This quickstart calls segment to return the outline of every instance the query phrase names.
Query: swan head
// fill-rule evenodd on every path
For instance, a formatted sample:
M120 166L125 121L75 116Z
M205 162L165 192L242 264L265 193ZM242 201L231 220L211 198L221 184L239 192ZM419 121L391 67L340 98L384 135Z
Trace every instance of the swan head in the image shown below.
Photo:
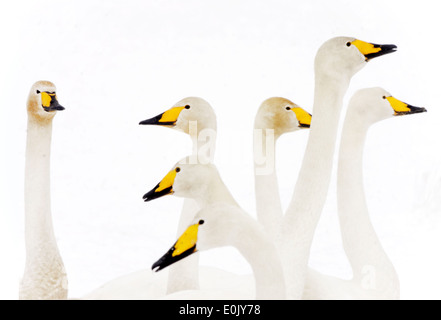
M315 69L318 71L334 78L346 77L348 79L364 67L366 63L375 58L390 53L395 52L397 48L395 45L380 45L363 41L350 37L336 37L327 41L321 46L317 52L315 60Z
M357 114L358 118L363 120L366 125L370 125L376 122L396 116L408 115L411 114L427 112L426 108L416 107L401 101L392 96L390 93L382 88L376 87L374 88L370 88L362 89L356 92L351 99L349 104L348 111Z
M275 136L279 137L283 134L289 132L309 128L311 123L311 115L299 106L287 99L278 97L274 97L266 100L262 103L257 113L255 120L255 129L274 129Z
M180 236L171 248L157 261L152 265L152 269L156 272L161 270L187 257L196 252L224 246L229 246L234 245L239 241L243 240L243 228L239 222L246 223L241 210L234 206L223 204L218 204L200 210L188 227Z
M214 111L210 104L202 98L196 97L187 97L176 103L173 107L162 113L152 118L140 122L139 125L157 125L171 128L189 134L192 126L196 126L198 132L208 129L216 131L216 116Z
M55 115L57 111L61 111L65 109L64 107L60 105L57 99L56 91L56 87L52 82L46 81L37 81L31 88L28 98L27 107L28 115L36 120L40 122L46 122L52 120Z
M174 194L175 196L195 199L199 199L206 196L215 191L210 187L214 179L220 179L219 173L214 165L210 163L203 164L199 163L192 163L191 158L190 157L186 157L173 166L173 167L155 187L143 196L144 201L147 202L167 195Z

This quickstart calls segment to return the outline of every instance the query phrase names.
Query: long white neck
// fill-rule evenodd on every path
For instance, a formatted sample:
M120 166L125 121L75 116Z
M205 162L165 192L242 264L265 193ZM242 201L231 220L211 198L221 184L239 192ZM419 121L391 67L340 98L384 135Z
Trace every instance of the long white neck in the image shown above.
M52 122L41 123L30 117L28 121L25 174L25 228L26 262L24 275L20 287L20 299L67 299L67 279L64 267L56 242L53 230L51 211L50 188L50 155L52 127Z
M280 197L278 181L275 163L276 163L276 142L278 137L274 135L274 130L267 128L261 128L255 125L254 132L254 168L256 209L258 221L262 224L269 235L276 242L277 248L281 240L279 228L283 219L283 212Z
M399 297L399 283L396 271L380 243L369 217L363 184L363 153L366 136L369 126L362 121L359 116L353 113L349 108L342 134L338 165L337 188L338 210L344 248L353 270L353 281L365 290L379 291L390 297Z
M195 253L180 263L175 265L170 266L168 277L167 294L172 294L172 293L184 290L197 290L200 288L199 277L199 253ZM192 130L190 130L190 135L193 141L193 148L192 159L199 162L199 161L213 163L216 139L216 131L209 129L198 131L197 126ZM177 236L180 236L190 224L201 207L196 200L185 197L178 225Z
M201 209L214 204L220 203L232 205L239 206L227 187L222 180L217 172L211 176L205 193L198 195L195 199Z
M288 299L300 299L304 288L307 266L314 233L325 202L330 181L339 119L344 95L349 84L348 79L335 79L323 76L319 72L316 76L315 92L313 112L314 116L312 120L309 137L302 165L291 202L288 208L282 226L283 246L283 258L288 290Z
M277 300L285 299L286 295L285 280L282 265L275 246L268 235L264 231L259 223L249 217L240 224L240 236L236 238L235 246L248 262L252 268L255 279L256 287L256 299L261 300L268 300L272 299Z

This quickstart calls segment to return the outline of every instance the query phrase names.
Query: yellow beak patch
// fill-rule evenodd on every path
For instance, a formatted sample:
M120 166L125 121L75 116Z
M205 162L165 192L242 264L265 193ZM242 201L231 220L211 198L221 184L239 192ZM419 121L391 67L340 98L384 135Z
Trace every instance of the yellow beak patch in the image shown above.
M155 190L155 192L160 192L168 188L172 188L176 175L176 170L172 170L162 179L158 186Z
M386 97L392 107L396 113L403 113L411 111L407 104L393 97Z
M54 93L41 92L41 96L42 106L45 107L49 108L51 104L52 98L55 98L56 100L56 94Z
M381 47L377 47L373 44L369 43L359 40L354 40L351 44L357 47L362 54L366 56L367 55L380 52L381 51Z
M299 123L299 127L309 128L311 124L312 117L313 116L301 108L299 107L295 107L290 109L294 112Z
M181 169L177 168L168 173L155 187L143 196L144 201L146 202L159 198L163 196L172 194L174 193L173 188L172 189L176 177L176 173Z
M152 265L152 270L159 271L183 259L197 251L196 249L196 245L198 237L199 226L204 224L204 220L198 220L200 221L196 224L189 226L187 229L175 243L167 253L162 256L159 260Z
M186 107L174 107L170 109L163 113L161 119L157 122L162 123L176 123L177 120L181 111Z
M201 221L200 221L196 224L189 226L186 230L176 242L174 246L174 250L172 254L172 257L176 257L189 250L194 247L194 251L196 250L196 246L199 226L204 223L202 219Z

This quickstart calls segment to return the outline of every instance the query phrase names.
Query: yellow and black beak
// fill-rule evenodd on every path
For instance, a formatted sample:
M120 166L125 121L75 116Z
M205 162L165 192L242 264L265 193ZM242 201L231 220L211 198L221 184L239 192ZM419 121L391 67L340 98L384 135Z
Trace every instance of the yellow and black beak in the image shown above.
M157 272L175 263L196 252L197 240L199 228L200 225L204 224L204 220L200 220L197 224L191 225L181 236L170 249L170 250L151 266L153 271Z
M295 107L290 109L295 113L295 115L299 124L298 127L301 128L310 128L312 117L312 115L307 112L303 109L299 107Z
M147 202L161 197L167 195L172 194L174 193L173 189L173 185L176 175L177 172L179 172L178 168L176 168L168 173L161 181L159 184L158 184L151 190L143 196L144 201Z
M158 115L154 117L140 122L139 124L142 125L152 125L171 126L171 127L175 126L177 121L180 114L183 109L188 109L188 106L185 106L181 107L174 107L170 109L165 112Z
M411 114L427 112L426 108L412 106L395 98L391 96L387 97L384 97L385 100L386 98L395 112L394 114L395 116Z
M374 58L387 54L392 53L396 51L397 47L396 45L381 45L370 43L365 42L360 40L355 40L347 44L349 45L353 45L357 47L361 53L365 56L365 60L368 61Z
M60 111L65 110L65 108L58 103L55 92L48 92L44 91L46 92L40 92L42 104L43 109L47 112Z

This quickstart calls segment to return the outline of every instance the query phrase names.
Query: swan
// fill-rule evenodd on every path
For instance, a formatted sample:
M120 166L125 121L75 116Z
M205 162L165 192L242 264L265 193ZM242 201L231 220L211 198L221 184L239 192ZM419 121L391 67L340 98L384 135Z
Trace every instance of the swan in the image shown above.
M280 229L282 244L280 249L287 283L287 293L288 299L301 299L305 283L309 254L314 232L324 205L331 176L333 156L339 118L344 96L350 83L351 78L359 71L372 59L395 51L396 45L380 45L368 43L351 37L336 37L325 42L318 50L315 59L315 88L313 112L314 116L311 126L308 140L300 172L296 183L291 201L285 213Z
M274 97L266 100L261 104L255 117L254 128L254 169L255 189L256 211L258 220L264 227L273 240L276 241L276 246L280 245L280 237L278 232L278 228L282 221L283 217L283 212L280 200L279 189L275 164L276 161L275 156L276 151L275 148L278 138L285 133L305 129L310 127L311 119L311 115L303 109L291 101L287 99L279 97Z
M414 107L395 98L388 92L380 87L362 89L356 92L350 100L343 127L339 154L337 180L337 189L338 211L344 248L353 271L353 279L348 281L324 276L319 276L320 281L307 281L304 298L325 299L399 299L399 280L393 265L382 247L369 218L367 205L363 185L363 153L365 141L369 128L375 123L396 116L426 112L425 108Z
M179 197L191 198L196 200L201 209L192 223L167 253L153 265L152 269L158 271L200 250L223 246L235 246L250 264L253 270L255 285L255 290L250 289L251 283L238 287L238 283L233 283L233 290L191 290L183 291L164 297L164 299L248 299L252 298L263 299L285 299L285 286L281 263L277 251L273 242L260 224L241 209L224 184L214 164L189 164L187 159L183 159L175 165L172 169L157 186L143 196L145 201L150 201L166 195L173 194ZM255 291L255 296L250 295Z
M182 291L166 298L171 299L218 299L237 299L280 300L285 298L285 286L281 263L274 244L259 223L238 207L229 204L217 203L200 210L194 221L178 239L171 249L152 266L152 270L159 271L199 251L226 246L234 246L243 255L250 265L253 271L255 282L255 295L251 296L249 292L242 294L241 292L225 290L214 291Z
M40 299L44 300L55 299L66 299L68 291L67 286L67 277L63 262L58 249L54 234L51 213L50 186L50 162L52 127L52 121L57 112L65 109L58 102L56 94L56 88L54 84L48 81L37 81L31 88L27 102L27 111L28 115L25 169L25 240L26 258L25 267L19 290L19 298L29 300Z

